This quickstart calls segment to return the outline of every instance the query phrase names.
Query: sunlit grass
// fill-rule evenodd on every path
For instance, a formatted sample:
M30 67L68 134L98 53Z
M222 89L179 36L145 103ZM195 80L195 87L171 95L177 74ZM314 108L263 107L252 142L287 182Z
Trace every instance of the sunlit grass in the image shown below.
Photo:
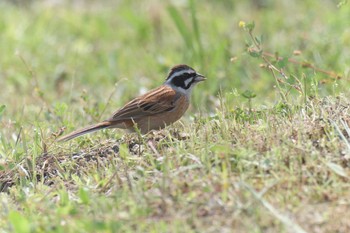
M114 1L101 3L97 1L73 2L38 1L25 5L2 2L0 6L0 86L0 189L0 230L10 232L161 232L287 232L290 227L295 231L348 232L349 158L349 55L350 33L348 26L350 11L347 3L338 9L335 2L247 1L243 3L228 1L189 1L144 2ZM179 63L189 64L209 79L194 89L191 108L182 120L164 130L143 137L118 130L106 130L63 144L54 142L56 136L104 119L130 99L162 83L170 67ZM272 65L289 76L286 80L277 72L273 76L261 56L251 57L260 49L274 56L294 59L301 64L270 59ZM246 32L241 22L255 22L253 38ZM304 64L336 73L341 78L333 78ZM247 52L247 46L252 46L255 37L260 44Z

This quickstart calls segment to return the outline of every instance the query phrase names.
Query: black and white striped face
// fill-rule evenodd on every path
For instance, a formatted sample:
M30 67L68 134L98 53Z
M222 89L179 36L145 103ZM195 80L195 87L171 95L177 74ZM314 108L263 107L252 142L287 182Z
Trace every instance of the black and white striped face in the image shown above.
M165 83L178 91L188 94L190 93L194 85L197 83L205 80L204 76L198 73L192 68L186 65L178 65L173 67L170 71L166 80Z

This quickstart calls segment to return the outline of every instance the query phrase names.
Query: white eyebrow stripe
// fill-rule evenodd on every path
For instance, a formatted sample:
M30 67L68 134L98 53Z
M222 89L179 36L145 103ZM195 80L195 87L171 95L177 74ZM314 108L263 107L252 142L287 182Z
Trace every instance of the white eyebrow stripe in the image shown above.
M195 71L191 70L181 70L183 71L178 71L171 75L168 79L170 80L177 76L179 76L185 74L185 73L192 74L196 73Z

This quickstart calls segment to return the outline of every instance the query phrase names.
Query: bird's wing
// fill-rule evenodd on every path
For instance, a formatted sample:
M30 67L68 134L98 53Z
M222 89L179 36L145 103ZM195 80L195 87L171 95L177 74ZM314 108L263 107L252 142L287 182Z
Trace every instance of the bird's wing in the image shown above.
M111 118L106 121L116 121L130 119L136 119L140 117L150 116L170 111L174 109L176 100L180 97L173 89L168 86L162 85L162 86L153 90L129 102L123 107L115 112Z

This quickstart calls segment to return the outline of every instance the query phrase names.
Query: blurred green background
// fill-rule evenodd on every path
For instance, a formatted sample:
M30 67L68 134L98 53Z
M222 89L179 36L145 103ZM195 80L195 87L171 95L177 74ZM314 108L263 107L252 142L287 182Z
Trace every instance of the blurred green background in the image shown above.
M0 1L0 84L2 88L0 95L0 104L7 105L3 117L7 127L9 122L16 122L20 124L35 124L39 121L45 122L52 131L63 125L81 125L105 118L129 99L161 84L165 78L169 68L175 64L186 63L207 76L208 80L194 89L192 113L199 110L205 114L211 114L219 104L219 96L223 97L229 107L246 106L247 101L240 94L246 90L252 91L258 95L253 101L253 107L270 106L281 100L275 87L275 81L268 71L259 67L263 60L251 57L246 52L246 44L250 43L247 33L237 26L240 21L255 22L254 35L263 37L263 49L268 52L295 59L301 62L309 62L319 68L335 72L343 77L339 80L334 80L323 74L303 68L299 65L289 64L284 68L287 74L302 79L321 96L336 95L341 92L347 92L349 86L350 42L350 4L341 5L341 1L322 0L294 1L283 0L217 1L86 1ZM300 94L292 90L291 101L298 101ZM295 50L302 51L299 56L292 55ZM293 84L295 80L291 78L287 81Z
M0 231L29 232L229 232L285 232L298 223L311 232L345 232L348 226L349 161L347 133L349 121L345 125L348 101L342 101L349 93L350 47L350 4L340 0L315 0L294 1L251 0L243 1L213 0L117 1L78 0L0 1L0 186L13 186L0 195ZM64 133L104 119L130 99L162 84L170 67L185 62L209 78L193 90L192 108L187 112L182 122L148 138L138 138L121 130L105 131L83 138L62 145L53 141L62 126L68 127ZM254 36L262 38L263 51L310 64L318 68L338 74L341 78L337 79L293 63L275 64L289 76L287 80L275 74L285 82L302 88L298 90L282 83L280 87L269 71L261 67L263 60L247 54L247 49L252 43L247 32L238 26L240 21L255 22ZM345 92L340 99L332 98L323 102L319 100L326 96L337 96ZM249 102L242 94L257 95ZM282 102L280 91L288 97Z

